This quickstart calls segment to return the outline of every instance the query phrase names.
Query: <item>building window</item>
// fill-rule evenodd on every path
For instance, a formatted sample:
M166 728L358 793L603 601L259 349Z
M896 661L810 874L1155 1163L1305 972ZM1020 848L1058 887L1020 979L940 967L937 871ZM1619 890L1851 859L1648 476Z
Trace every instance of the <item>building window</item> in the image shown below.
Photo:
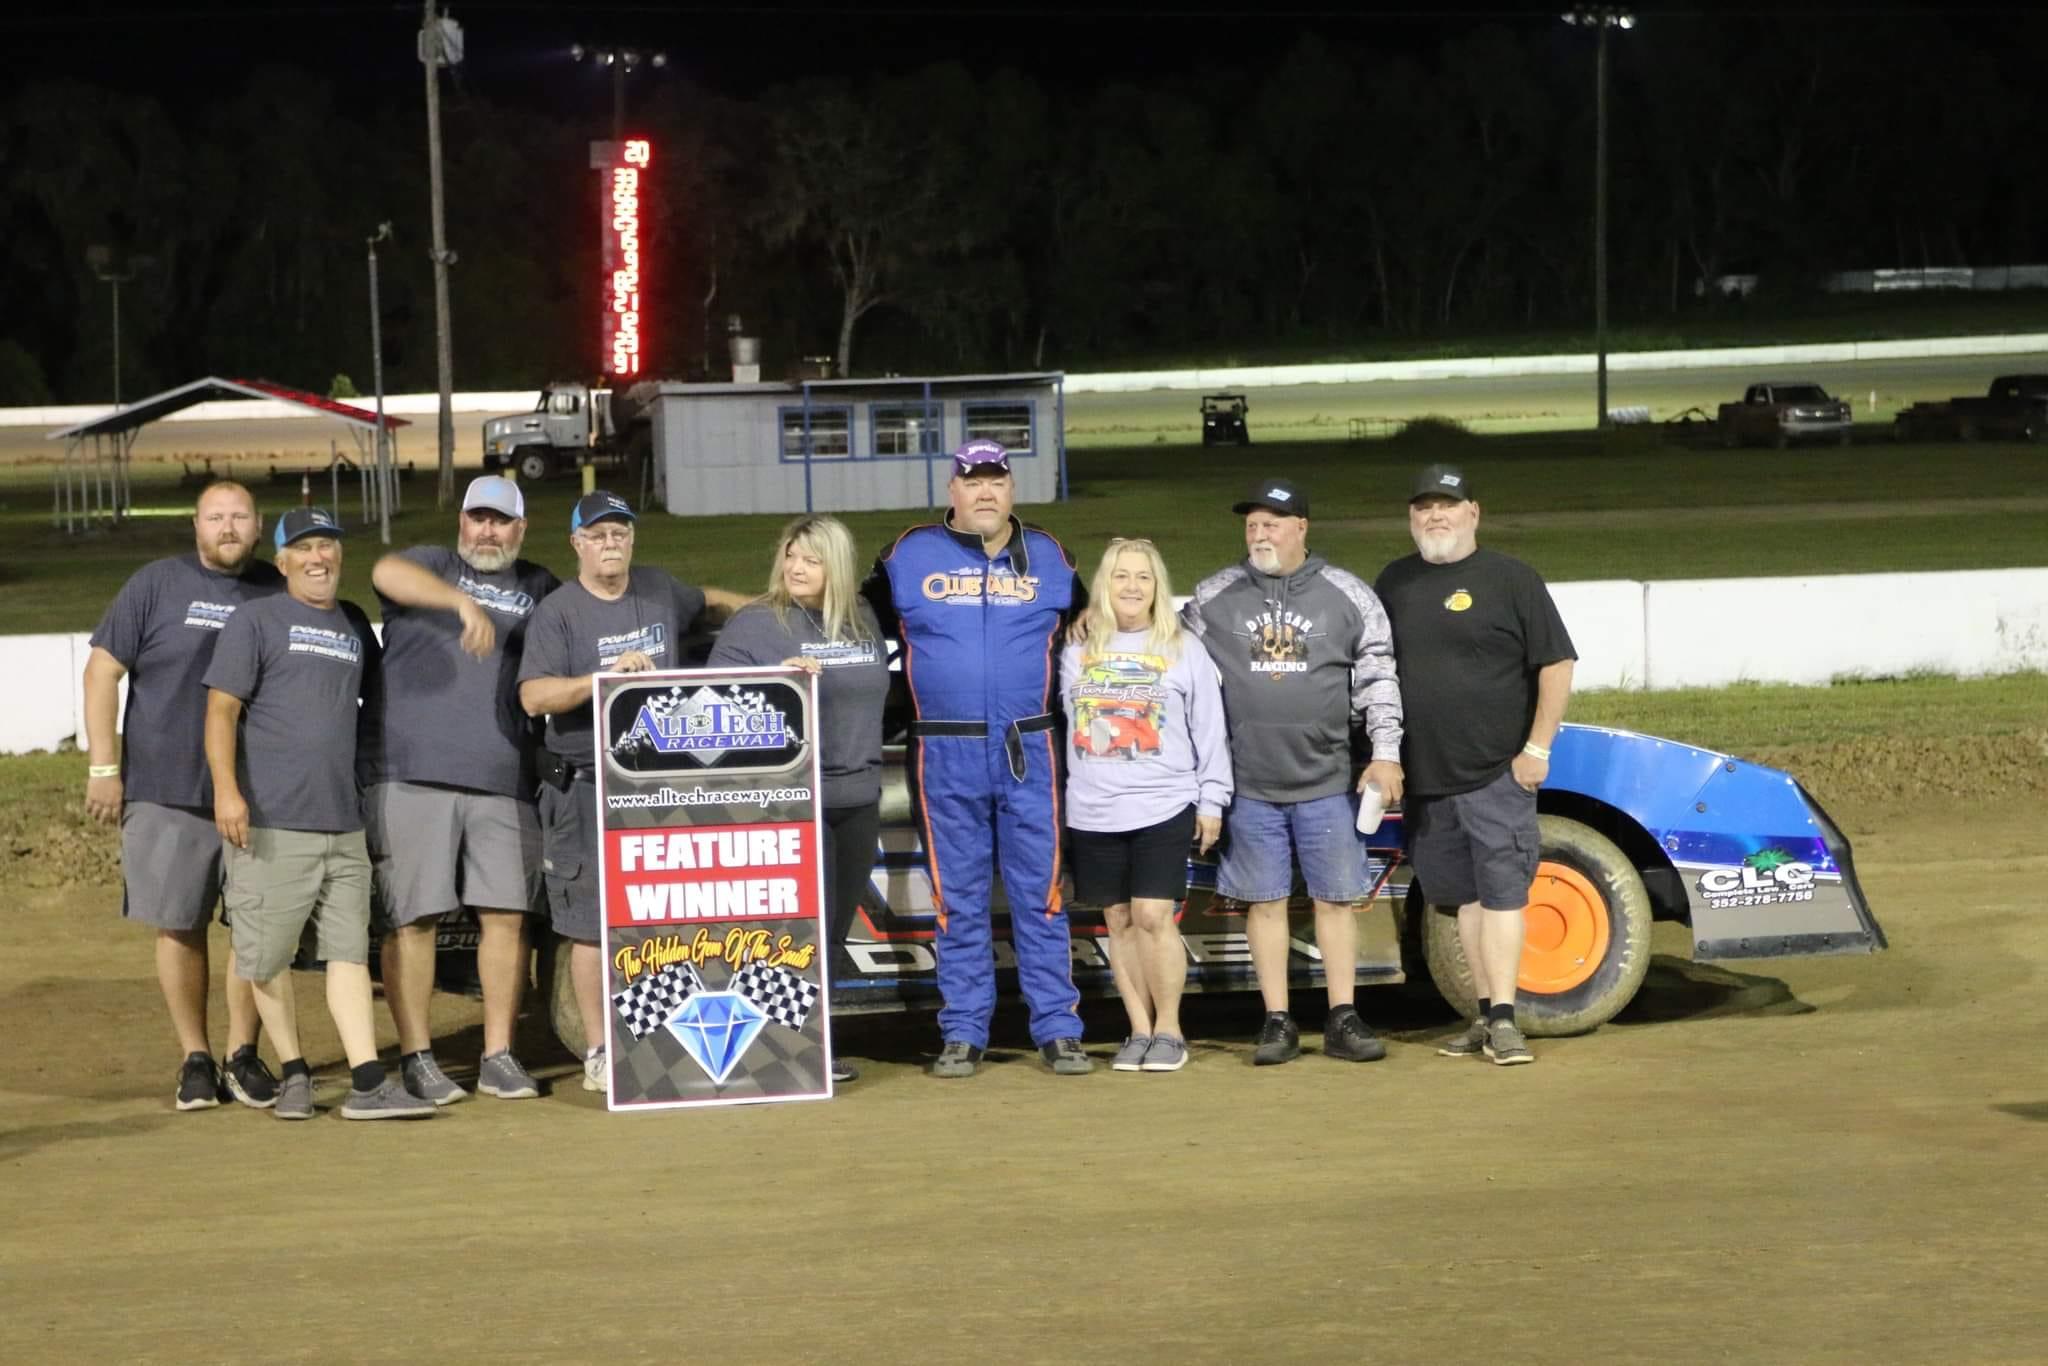
M807 457L813 460L844 460L852 457L852 407L845 405L783 408L778 409L780 422L780 459L785 462L801 462ZM806 450L806 412L809 418L809 444Z
M921 458L943 454L943 414L939 405L921 403L871 404L869 410L874 456L878 458Z
M1013 456L1028 457L1034 454L1034 403L1029 400L998 402L966 402L962 404L964 440L986 438L1002 444Z

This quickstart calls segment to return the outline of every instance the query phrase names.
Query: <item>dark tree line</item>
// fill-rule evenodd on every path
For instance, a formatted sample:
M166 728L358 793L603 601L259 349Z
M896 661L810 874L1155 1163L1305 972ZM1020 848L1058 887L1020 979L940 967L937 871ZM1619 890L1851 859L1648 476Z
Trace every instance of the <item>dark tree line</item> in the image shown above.
M743 101L677 82L637 89L634 126L654 139L649 333L661 374L717 373L728 313L765 338L771 374L803 356L833 354L857 373L996 367L1094 367L1272 347L1337 350L1378 340L1583 326L1590 309L1593 100L1591 37L1559 25L1473 28L1422 54L1359 50L1306 37L1276 62L1088 87L958 63L863 79L804 80ZM21 85L0 106L0 403L104 400L110 384L110 291L86 265L86 246L104 243L154 260L122 289L125 392L131 396L212 370L326 388L338 371L369 387L365 237L388 218L398 240L380 251L388 387L433 387L423 116L416 95L365 100L304 72L270 68L188 109L79 83ZM1683 318L1716 305L1696 283L1741 270L1790 288L1827 270L2048 260L2048 181L2037 168L2045 121L2027 54L2048 26L1925 17L1725 19L1659 16L1613 41L1610 269L1616 319ZM593 120L452 91L444 112L458 384L517 388L595 368L597 183L586 162Z

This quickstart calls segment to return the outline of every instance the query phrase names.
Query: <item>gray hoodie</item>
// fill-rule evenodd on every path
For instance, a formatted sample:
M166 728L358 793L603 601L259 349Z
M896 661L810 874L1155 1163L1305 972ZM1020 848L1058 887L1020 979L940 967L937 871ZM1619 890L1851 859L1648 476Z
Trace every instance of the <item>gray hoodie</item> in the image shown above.
M1221 675L1237 793L1267 802L1299 802L1349 791L1351 775L1351 732L1363 723L1375 757L1398 760L1402 738L1402 704L1388 618L1373 590L1362 580L1311 553L1291 575L1267 575L1244 561L1202 580L1183 609L1183 623L1204 642Z

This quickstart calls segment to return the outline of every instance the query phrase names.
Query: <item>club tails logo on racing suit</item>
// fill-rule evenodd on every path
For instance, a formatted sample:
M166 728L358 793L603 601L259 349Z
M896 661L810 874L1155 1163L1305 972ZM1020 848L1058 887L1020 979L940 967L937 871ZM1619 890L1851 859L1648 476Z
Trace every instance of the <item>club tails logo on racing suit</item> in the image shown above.
M1811 864L1793 859L1783 849L1767 848L1747 856L1740 867L1713 868L1701 873L1696 881L1696 889L1709 906L1718 909L1746 906L1812 901L1814 893L1815 870Z
M609 751L614 762L632 774L691 773L709 769L742 771L783 770L799 760L802 750L805 695L788 684L770 681L748 684L659 684L619 689L609 700L610 733L617 736Z
M971 565L929 574L921 582L922 596L933 602L977 605L985 602L991 606L1020 606L1037 600L1039 579L1032 575L1021 575L983 565Z

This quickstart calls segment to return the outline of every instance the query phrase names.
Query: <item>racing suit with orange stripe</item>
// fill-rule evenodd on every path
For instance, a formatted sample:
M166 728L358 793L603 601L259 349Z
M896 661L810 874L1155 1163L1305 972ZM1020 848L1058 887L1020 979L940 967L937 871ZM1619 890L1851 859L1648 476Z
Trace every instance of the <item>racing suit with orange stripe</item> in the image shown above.
M885 632L901 641L903 671L914 705L908 772L929 862L938 920L935 938L942 1038L985 1048L996 995L990 904L995 870L1000 868L1010 912L1011 936L1035 1045L1080 1036L1078 993L1072 979L1069 930L1059 894L1060 805L1053 706L1057 653L1067 625L1085 604L1086 594L1067 551L1053 536L1012 519L1010 540L993 557L984 552L981 538L938 523L912 527L879 557L865 589Z

